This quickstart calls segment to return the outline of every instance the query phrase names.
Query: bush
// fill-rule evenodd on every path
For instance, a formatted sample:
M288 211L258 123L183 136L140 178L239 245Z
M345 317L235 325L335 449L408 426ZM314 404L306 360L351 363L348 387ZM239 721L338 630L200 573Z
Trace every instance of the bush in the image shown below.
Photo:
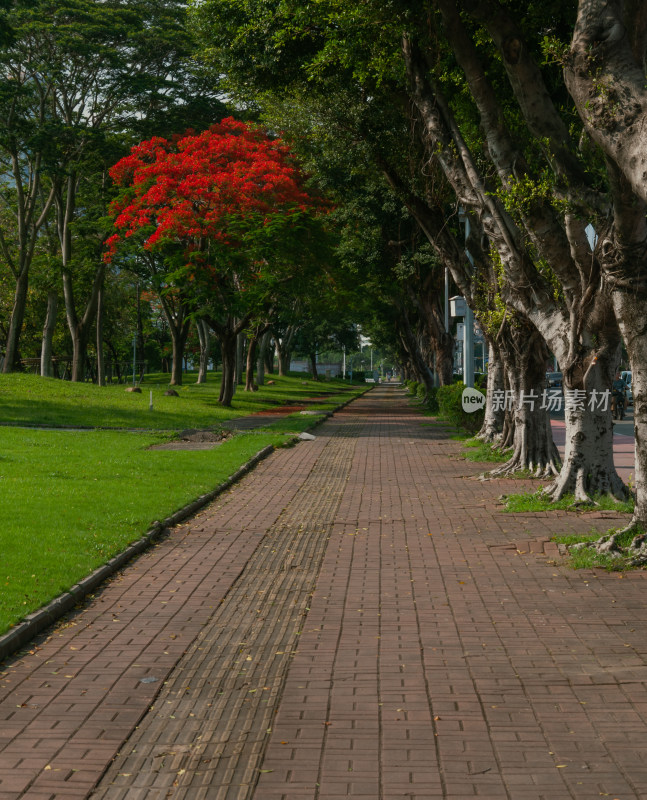
M478 433L483 423L485 413L483 409L470 413L463 412L462 403L462 393L465 387L461 381L447 386L440 387L437 391L437 401L440 415L453 425L458 428L472 434Z
M437 396L438 392L438 387L433 387L429 392L427 398L426 406L427 410L434 413L438 412L439 408Z
M423 383L419 383L412 381L412 385L409 389L409 393L416 396L416 398L422 402L425 402L425 408L431 412L438 412L438 405L436 397L438 389L434 387L428 391Z

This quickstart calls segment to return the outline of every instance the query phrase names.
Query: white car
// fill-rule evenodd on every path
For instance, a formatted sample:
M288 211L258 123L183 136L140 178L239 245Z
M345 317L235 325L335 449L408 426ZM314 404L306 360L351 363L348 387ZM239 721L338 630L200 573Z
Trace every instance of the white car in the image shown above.
M632 383L632 371L622 371L620 376L622 380L626 383L627 387L626 394L627 402L628 406L633 404Z

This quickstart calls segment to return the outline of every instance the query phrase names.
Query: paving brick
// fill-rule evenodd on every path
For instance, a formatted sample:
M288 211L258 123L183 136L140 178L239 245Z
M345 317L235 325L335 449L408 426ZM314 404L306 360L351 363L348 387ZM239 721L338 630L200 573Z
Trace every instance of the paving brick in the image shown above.
M484 467L459 460L460 445L408 406L400 389L378 387L317 429L316 440L274 454L245 479L106 584L82 610L0 670L0 800L72 800L92 794L95 800L229 800L442 799L588 800L592 797L647 798L647 768L643 766L647 726L647 620L644 611L644 576L566 571L550 538L555 529L576 533L615 524L603 515L502 514L495 500L499 494L536 489L537 483L505 479L483 483L468 479Z

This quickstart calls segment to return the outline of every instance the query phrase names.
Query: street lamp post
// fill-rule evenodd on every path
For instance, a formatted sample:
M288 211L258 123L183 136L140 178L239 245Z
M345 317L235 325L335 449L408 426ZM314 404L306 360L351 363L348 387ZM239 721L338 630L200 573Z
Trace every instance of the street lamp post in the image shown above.
M471 309L466 303L466 310L464 318L463 364L463 379L466 387L474 387L474 317ZM468 215L463 211L461 214L461 221L463 221L465 226L465 254L472 268L474 267L473 259L467 247L467 243L470 232L470 221Z

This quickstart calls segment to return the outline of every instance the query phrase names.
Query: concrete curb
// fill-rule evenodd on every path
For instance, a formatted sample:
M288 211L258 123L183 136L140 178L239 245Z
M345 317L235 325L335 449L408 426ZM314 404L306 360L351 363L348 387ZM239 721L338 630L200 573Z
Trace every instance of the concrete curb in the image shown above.
M260 451L225 481L214 489L199 497L160 522L156 522L143 536L78 583L43 607L32 613L8 632L0 637L0 661L4 660L26 644L38 634L57 621L66 613L72 609L103 582L114 574L132 559L143 552L164 535L167 530L198 511L235 483L274 451L274 445L269 445Z

